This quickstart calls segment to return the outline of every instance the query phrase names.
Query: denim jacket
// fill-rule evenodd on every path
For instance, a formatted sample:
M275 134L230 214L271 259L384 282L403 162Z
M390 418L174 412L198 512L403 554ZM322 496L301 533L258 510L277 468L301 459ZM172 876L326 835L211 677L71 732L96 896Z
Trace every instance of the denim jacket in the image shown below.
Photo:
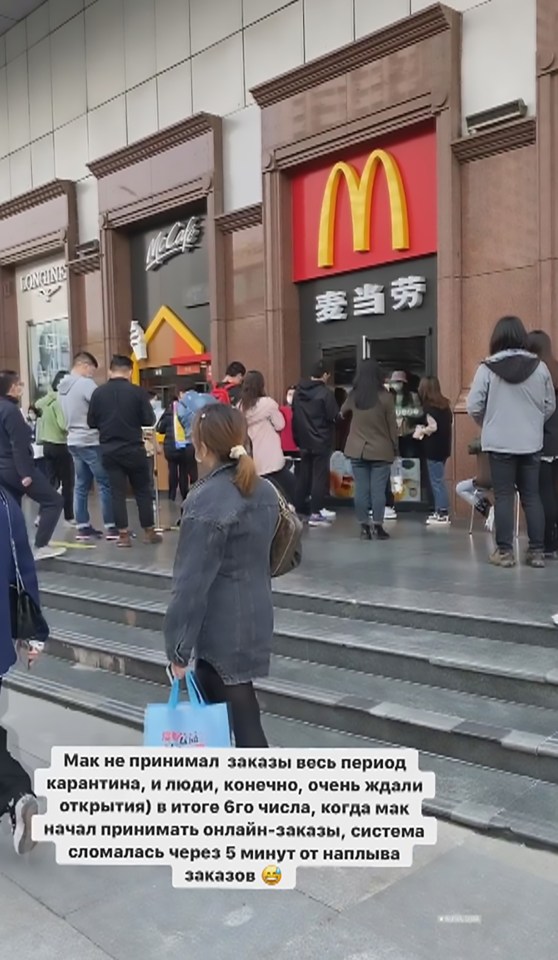
M173 575L172 595L164 623L164 632L167 656L172 663L187 664L191 654L210 663L227 684L246 682L268 674L273 633L273 608L270 572L270 549L278 518L278 500L274 488L267 482L260 479L252 496L245 498L234 484L234 465L219 468L193 487L185 502Z

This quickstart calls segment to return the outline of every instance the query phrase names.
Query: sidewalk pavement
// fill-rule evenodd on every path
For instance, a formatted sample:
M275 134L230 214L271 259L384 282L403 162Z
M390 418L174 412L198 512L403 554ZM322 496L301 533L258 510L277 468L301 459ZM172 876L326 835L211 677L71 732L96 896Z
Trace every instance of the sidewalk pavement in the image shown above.
M0 826L0 956L19 960L194 960L261 960L263 956L279 960L473 960L541 958L553 956L558 948L558 856L483 837L440 822L438 845L416 849L414 866L408 870L341 868L299 870L297 891L174 891L169 868L57 867L53 844L40 845L29 858L15 858L6 822ZM29 768L48 765L51 745L132 745L140 742L138 733L9 691L3 691L0 721L18 735L9 742Z

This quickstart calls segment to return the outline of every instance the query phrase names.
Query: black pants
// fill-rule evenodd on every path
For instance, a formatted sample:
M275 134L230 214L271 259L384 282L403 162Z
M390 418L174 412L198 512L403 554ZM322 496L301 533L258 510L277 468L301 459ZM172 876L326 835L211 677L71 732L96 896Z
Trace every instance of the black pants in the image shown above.
M324 507L329 493L330 483L330 452L316 453L302 452L299 476L297 481L296 506L297 510L301 515L318 514Z
M124 447L118 450L102 451L102 461L110 483L113 505L114 519L117 530L124 531L128 530L128 516L126 498L128 481L130 483L138 509L141 528L145 530L154 527L154 515L150 463L143 445L136 447Z
M297 494L297 483L293 474L286 465L282 469L271 474L267 474L265 478L277 486L289 504L295 505Z
M395 500L392 487L391 474L386 485L386 491L385 495L386 499L386 507L393 509L395 506Z
M551 462L541 461L540 474L540 493L545 516L545 552L558 552L558 459Z
M265 748L269 746L261 724L260 708L251 682L226 686L217 672L210 664L203 660L196 660L195 675L207 703L227 703L236 746L240 748Z
M21 765L9 754L7 746L7 731L0 725L0 817L6 813L9 803L22 795L33 792L30 778ZM2 681L0 677L0 690Z
M178 490L179 490L183 501L188 494L189 486L197 482L198 476L197 464L195 458L195 451L193 445L189 445L185 448L172 451L165 451L165 457L168 463L169 477L169 499L174 501Z
M62 486L64 516L65 520L70 521L74 520L74 507L73 503L74 491L74 466L72 457L66 444L57 444L45 442L43 448L47 478L56 491Z
M526 518L530 549L543 551L544 545L545 519L539 489L541 454L521 455L490 453L489 457L495 504L495 533L497 546L500 550L509 551L513 550L514 540L514 512L516 489L519 493L521 502Z
M24 489L21 485L21 480L15 471L1 471L0 476L0 482L5 485L20 505L24 494L39 505L39 524L36 531L35 542L35 548L45 547L50 541L62 512L63 504L62 498L53 488L42 471L34 468L31 475L32 479L32 484Z

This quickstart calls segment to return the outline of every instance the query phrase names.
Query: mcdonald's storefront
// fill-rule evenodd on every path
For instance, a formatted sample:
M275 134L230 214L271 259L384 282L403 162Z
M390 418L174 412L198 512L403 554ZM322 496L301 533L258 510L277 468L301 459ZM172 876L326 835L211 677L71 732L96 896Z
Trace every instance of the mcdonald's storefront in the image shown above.
M421 125L406 132L352 148L294 173L291 180L293 231L293 281L297 285L300 309L301 369L306 370L320 357L330 365L334 386L342 388L351 384L359 359L373 355L387 370L405 370L412 378L436 371L436 297L437 282L436 139L433 125Z

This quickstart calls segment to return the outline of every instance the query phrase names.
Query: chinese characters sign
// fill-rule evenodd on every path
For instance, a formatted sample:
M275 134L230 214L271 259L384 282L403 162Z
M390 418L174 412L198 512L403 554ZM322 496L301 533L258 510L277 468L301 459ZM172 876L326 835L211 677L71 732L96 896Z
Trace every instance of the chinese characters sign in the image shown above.
M318 323L327 323L349 319L350 306L352 306L352 316L356 317L386 315L386 297L390 298L391 306L394 311L413 310L422 307L427 288L427 282L424 276L399 277L392 281L387 291L384 284L367 283L355 288L351 296L345 291L328 290L315 296L315 318Z

